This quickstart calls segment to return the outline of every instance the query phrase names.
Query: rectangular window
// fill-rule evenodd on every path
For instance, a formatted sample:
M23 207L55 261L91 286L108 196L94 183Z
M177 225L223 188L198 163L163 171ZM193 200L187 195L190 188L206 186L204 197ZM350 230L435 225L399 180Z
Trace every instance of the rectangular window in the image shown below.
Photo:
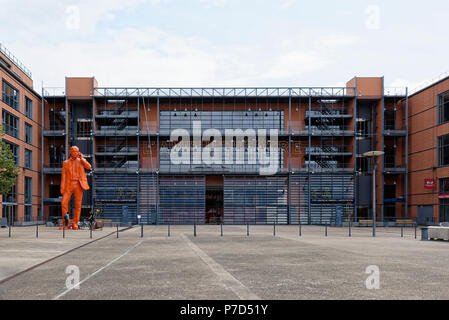
M33 117L33 101L27 97L25 97L25 114L28 118L32 119Z
M17 181L11 188L8 194L4 195L3 196L3 203L17 203L17 191L16 189Z
M385 145L384 149L385 153L385 168L396 168L396 146L394 145Z
M2 112L2 125L5 132L7 134L14 137L19 139L20 137L19 119L8 112L4 110Z
M25 204L32 204L32 178L30 177L25 177L24 190Z
M32 170L32 164L33 160L32 151L27 149L25 149L25 168Z
M20 92L5 81L3 81L2 99L4 103L17 110L20 110Z
M440 193L449 193L449 178L442 178L444 179L439 179L439 189Z
M33 128L31 124L25 123L25 139L26 143L31 144L33 144Z
M449 121L449 91L438 96L438 108L439 112L438 123L439 124L445 123Z
M77 122L77 138L91 138L92 130L92 121L88 119L78 119Z
M8 141L4 140L2 141L7 145L8 145L11 150L13 154L13 158L15 162L15 165L18 166L20 165L20 151L19 146L12 143Z
M30 205L25 205L24 221L27 222L31 222L33 220L32 217L32 206Z
M445 166L449 165L449 135L445 135L445 136L438 137L438 165L441 166Z

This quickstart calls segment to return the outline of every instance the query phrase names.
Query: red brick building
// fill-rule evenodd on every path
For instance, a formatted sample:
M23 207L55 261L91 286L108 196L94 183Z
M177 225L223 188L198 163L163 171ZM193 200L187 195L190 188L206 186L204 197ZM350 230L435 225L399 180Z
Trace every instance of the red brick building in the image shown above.
M42 216L41 203L41 158L42 150L41 146L42 126L41 109L42 103L40 95L34 91L31 72L0 43L0 81L2 96L0 102L0 123L5 133L3 139L11 148L20 171L16 184L8 195L1 196L0 209L3 217L9 216L18 224L32 223Z

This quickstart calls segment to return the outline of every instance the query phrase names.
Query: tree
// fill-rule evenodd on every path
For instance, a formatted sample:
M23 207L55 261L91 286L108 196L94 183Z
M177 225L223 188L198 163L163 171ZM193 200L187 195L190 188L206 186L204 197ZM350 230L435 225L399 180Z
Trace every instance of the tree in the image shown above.
M8 194L13 186L16 182L19 171L19 167L16 167L12 152L8 145L3 142L2 138L4 134L3 130L0 125L0 195Z

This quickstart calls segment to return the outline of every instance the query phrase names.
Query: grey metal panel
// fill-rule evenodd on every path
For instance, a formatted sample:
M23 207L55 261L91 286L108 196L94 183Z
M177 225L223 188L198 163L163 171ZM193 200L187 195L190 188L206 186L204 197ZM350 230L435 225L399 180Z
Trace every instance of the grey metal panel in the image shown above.
M290 224L308 224L309 208L309 202L307 188L308 190L308 174L302 175L290 175L291 182L290 197L291 197L290 220Z
M291 203L292 203L290 223L295 224L299 223L304 224L321 225L325 224L332 225L337 223L337 211L342 210L342 222L346 221L348 215L353 215L354 199L354 186L353 175L333 174L311 174L309 175L292 175Z
M224 223L227 224L288 224L287 210L288 202L288 178L272 176L271 177L253 176L224 176Z
M140 181L138 197L139 203L139 213L141 216L141 222L145 224L152 224L156 223L157 219L157 208L158 176L155 174L140 174L139 177Z
M137 182L138 176L130 174L96 174L95 177L96 187L94 191L94 196L95 208L100 208L105 219L111 219L113 223L118 223L122 222L122 214L126 206L128 214L127 221L131 224L137 224Z
M368 176L357 176L357 183L358 187L361 192L358 192L358 205L361 206L371 206L372 204L371 193L372 195L372 179L370 175L366 175Z
M159 199L160 211L157 220L157 224L205 224L205 176L161 176L159 179Z

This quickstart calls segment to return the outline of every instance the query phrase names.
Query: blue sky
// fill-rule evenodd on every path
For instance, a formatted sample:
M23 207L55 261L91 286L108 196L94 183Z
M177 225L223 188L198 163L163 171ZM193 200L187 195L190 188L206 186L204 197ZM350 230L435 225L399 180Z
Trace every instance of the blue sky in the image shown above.
M0 25L2 32L0 42L12 51L32 71L36 89L40 90L43 81L44 86L64 86L64 76L95 76L101 86L151 86L156 87L183 86L340 86L354 76L385 76L387 86L408 86L412 88L449 70L449 42L447 38L449 27L449 0L409 1L310 1L288 0L255 1L219 0L118 0L24 1L0 0Z

